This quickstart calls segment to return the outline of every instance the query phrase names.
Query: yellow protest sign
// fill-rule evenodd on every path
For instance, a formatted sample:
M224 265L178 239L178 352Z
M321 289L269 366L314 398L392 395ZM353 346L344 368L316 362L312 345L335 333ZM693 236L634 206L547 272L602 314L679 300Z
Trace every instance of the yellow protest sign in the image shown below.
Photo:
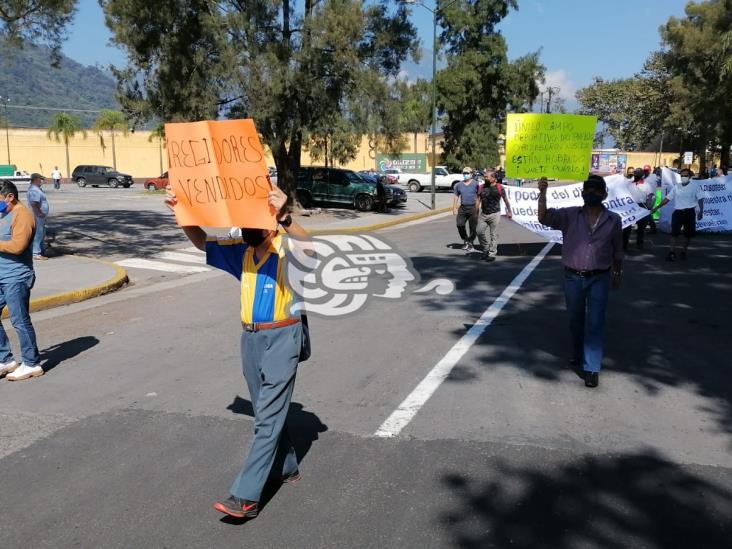
M596 117L590 116L562 114L542 114L526 113L524 114L508 114L506 138L506 174L508 178L536 179L544 176L562 180L583 181L587 178L590 168L591 156L597 121Z
M175 210L176 220L180 226L233 227L260 228L274 230L277 226L276 213L268 202L268 194L272 188L262 147L253 120L240 120L208 121L188 123L170 123L165 125L166 146L169 169L169 181L178 201Z

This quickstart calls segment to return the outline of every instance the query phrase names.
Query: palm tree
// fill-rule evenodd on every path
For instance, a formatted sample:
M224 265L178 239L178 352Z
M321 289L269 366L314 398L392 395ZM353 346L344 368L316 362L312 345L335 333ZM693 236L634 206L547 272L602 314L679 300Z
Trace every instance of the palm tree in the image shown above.
M75 136L77 132L81 132L85 140L88 134L82 127L81 119L79 117L70 115L64 112L54 114L51 126L48 130L47 136L50 140L53 136L57 142L64 142L66 153L66 169L67 177L70 177L69 145L69 141Z
M94 124L92 129L99 135L102 149L106 148L103 135L104 130L111 133L112 142L113 164L114 169L116 170L116 159L115 136L115 131L119 131L126 137L128 133L128 124L122 112L107 110L102 110Z
M163 157L162 152L163 144L165 137L165 126L161 123L156 126L151 132L148 138L148 142L151 142L155 139L157 139L159 143L159 151L160 173L163 174Z

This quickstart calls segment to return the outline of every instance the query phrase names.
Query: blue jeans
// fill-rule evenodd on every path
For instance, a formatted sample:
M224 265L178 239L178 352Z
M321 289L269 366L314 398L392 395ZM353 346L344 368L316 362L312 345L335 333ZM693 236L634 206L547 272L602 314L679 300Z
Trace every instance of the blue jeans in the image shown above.
M583 370L591 372L600 372L603 355L603 347L605 320L605 313L609 292L611 277L609 272L589 277L582 277L565 271L565 294L570 323L570 330L572 337L574 358L584 357Z
M35 256L44 255L45 251L45 220L35 216L35 232L32 244L32 254Z
M12 325L15 329L20 343L22 360L26 365L33 366L37 365L40 361L35 331L30 319L29 308L30 293L35 281L35 275L31 274L24 280L8 283L0 283L0 313L7 304ZM7 335L4 328L0 322L0 363L7 363L14 360Z

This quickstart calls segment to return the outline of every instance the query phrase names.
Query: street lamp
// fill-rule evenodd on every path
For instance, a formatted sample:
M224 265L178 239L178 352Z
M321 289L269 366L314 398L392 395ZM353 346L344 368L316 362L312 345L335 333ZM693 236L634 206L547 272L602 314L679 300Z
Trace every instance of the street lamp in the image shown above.
M10 101L10 99L6 97L0 96L0 102L2 102L4 108L5 118L5 131L6 135L7 157L7 161L10 165L10 158L9 135L9 121L7 113L7 105Z
M431 209L436 209L435 186L436 173L435 169L436 147L436 125L437 113L436 100L437 96L436 85L436 69L437 55L439 47L437 36L437 17L438 13L441 9L445 9L456 2L458 0L453 0L442 6L435 5L434 10L417 0L401 0L406 4L419 5L433 14L433 35L432 78L432 125L431 129L432 137L431 187Z

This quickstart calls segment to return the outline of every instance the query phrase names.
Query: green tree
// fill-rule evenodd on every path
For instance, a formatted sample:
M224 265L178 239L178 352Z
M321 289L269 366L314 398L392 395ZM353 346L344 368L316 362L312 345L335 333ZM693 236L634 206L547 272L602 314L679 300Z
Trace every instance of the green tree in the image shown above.
M123 113L116 111L106 110L102 110L98 117L94 123L92 128L98 135L100 139L100 144L103 150L107 149L104 139L104 131L110 132L112 144L113 164L114 169L117 169L116 158L116 152L115 133L120 132L123 136L127 136L129 132L128 123Z
M66 38L66 29L75 14L76 0L0 0L0 41L17 48L22 47L24 40L36 45L43 44L48 45L52 51L52 66L59 66L61 42Z
M680 127L693 141L693 148L699 154L701 169L705 168L707 150L709 146L720 145L723 164L729 165L730 148L732 144L732 2L728 0L708 0L703 2L690 2L686 5L684 18L670 18L660 30L665 49L662 53L663 62L671 75L670 88L672 96L669 124Z
M417 142L418 134L427 131L431 124L432 116L432 93L431 82L423 79L419 79L412 84L406 83L402 83L397 87L400 93L401 113L401 124L404 130L413 134L413 151L417 153Z
M440 9L441 1L437 3L439 25L443 28L440 39L447 52L447 66L437 74L438 108L444 116L444 162L453 167L468 165L482 167L496 165L499 159L497 138L505 129L506 112L525 112L538 94L538 82L543 81L544 68L539 62L538 52L524 56L510 63L507 57L507 46L505 40L496 27L512 8L517 9L517 0L459 0Z
M48 130L47 135L49 139L53 138L58 142L63 142L65 146L66 158L66 173L71 175L69 155L69 142L79 131L86 140L87 133L82 127L80 118L64 112L54 114L51 126Z
M265 143L271 148L278 171L278 182L286 189L294 188L303 146L337 134L325 130L347 127L355 140L373 132L391 147L401 140L397 117L390 104L397 101L386 78L397 76L402 61L417 53L416 31L408 19L408 8L393 0L384 0L376 4L365 4L359 0L305 0L302 4L293 0L218 0L163 0L150 7L147 0L102 0L108 26L113 32L115 42L126 50L131 64L125 69L116 71L125 112L142 119L154 116L166 121L215 119L218 115L253 118ZM365 112L364 103L379 107ZM339 149L347 153L347 143Z

